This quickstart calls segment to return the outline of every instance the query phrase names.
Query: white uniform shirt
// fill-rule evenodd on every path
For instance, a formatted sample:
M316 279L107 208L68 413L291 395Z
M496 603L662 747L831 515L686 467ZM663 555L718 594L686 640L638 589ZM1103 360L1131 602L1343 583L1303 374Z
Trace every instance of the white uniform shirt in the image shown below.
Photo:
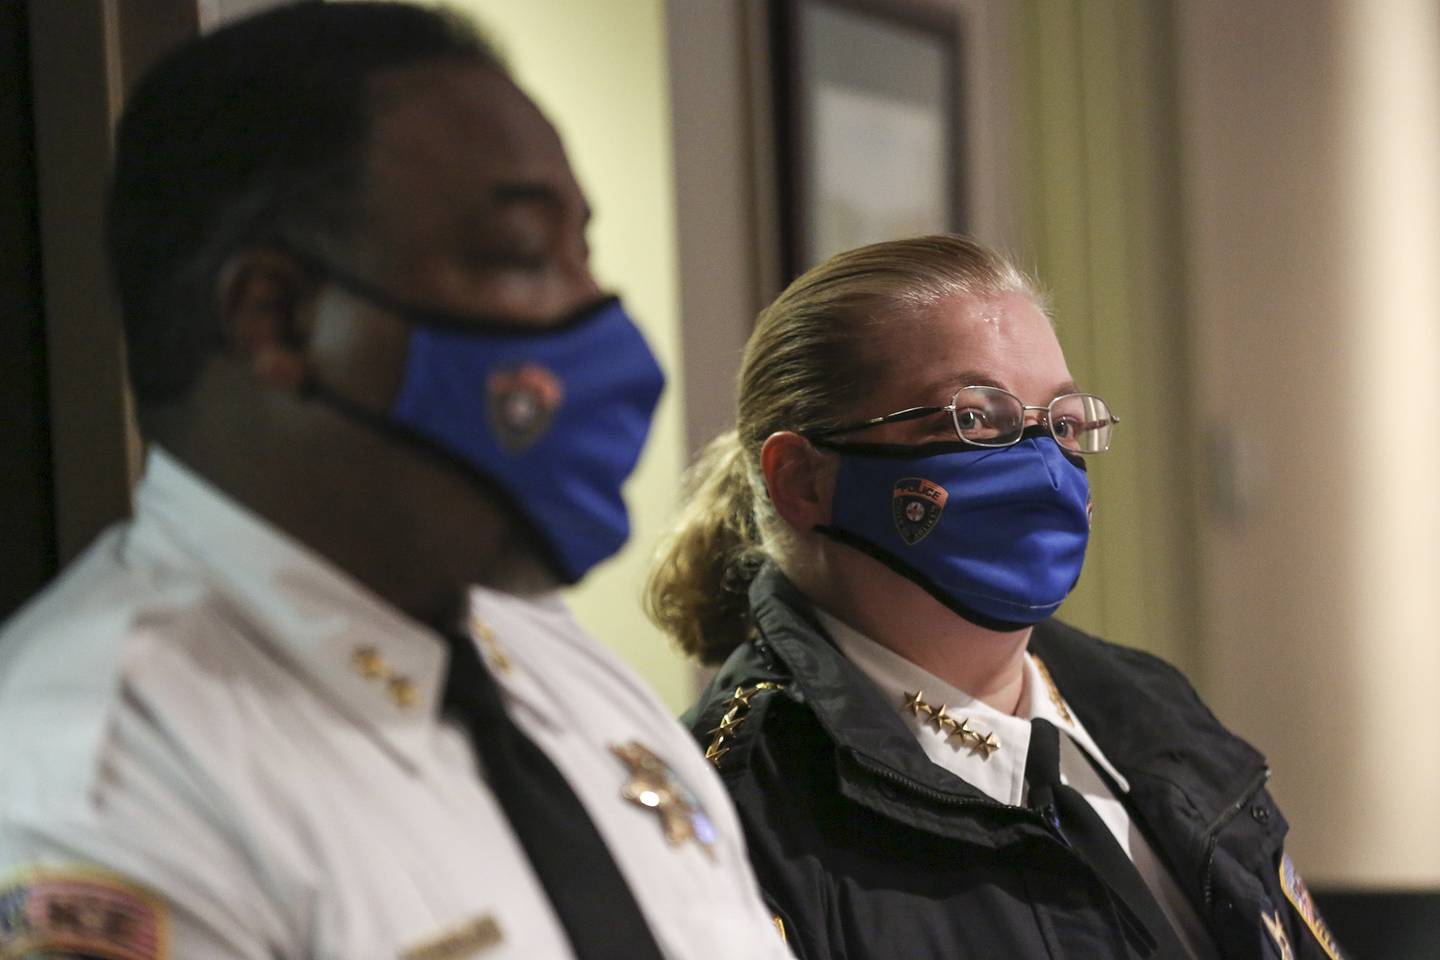
M1024 777L1032 719L1045 718L1066 735L1060 737L1060 780L1084 796L1126 852L1194 960L1218 960L1218 951L1199 917L1143 834L1133 824L1126 808L1095 768L1103 770L1124 793L1129 791L1128 781L1112 766L1048 678L1038 660L1026 653L1023 689L1016 715L1006 714L954 687L827 613L817 610L822 623L843 653L881 689L914 734L929 758L998 802L1010 805L1025 805L1028 792ZM966 720L979 736L992 733L1000 748L990 752L971 749L904 705L918 691L932 708L944 707L955 721Z
M224 497L159 451L152 451L133 521L114 529L0 633L0 955L64 920L80 946L99 939L105 923L131 955L213 958L563 958L572 956L560 924L497 802L487 790L465 731L439 715L448 655L443 639L393 610L328 564ZM596 823L667 958L789 956L759 900L736 818L722 786L687 734L641 682L579 628L556 595L531 600L477 588L472 598L474 628L516 722L554 761ZM631 772L610 747L634 741L658 755L713 821L718 838L708 851L695 841L668 844L659 814L621 796Z

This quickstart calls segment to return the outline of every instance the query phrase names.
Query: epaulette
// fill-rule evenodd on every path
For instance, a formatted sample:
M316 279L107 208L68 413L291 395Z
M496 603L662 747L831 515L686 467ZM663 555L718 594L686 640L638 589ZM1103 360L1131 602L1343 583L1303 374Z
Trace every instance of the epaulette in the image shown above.
M720 770L722 758L731 751L740 729L752 715L752 700L785 688L785 684L773 681L760 681L747 685L738 685L724 705L725 711L716 727L705 732L712 738L706 748L705 757Z

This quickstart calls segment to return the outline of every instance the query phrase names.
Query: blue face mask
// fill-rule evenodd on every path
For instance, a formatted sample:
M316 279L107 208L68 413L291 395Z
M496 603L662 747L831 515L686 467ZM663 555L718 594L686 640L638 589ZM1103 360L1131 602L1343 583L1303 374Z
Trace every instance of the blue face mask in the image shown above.
M615 297L591 305L556 327L541 328L500 320L460 316L404 304L358 280L326 268L339 285L408 322L411 327L403 381L390 409L379 418L321 387L315 393L350 414L418 442L501 495L530 524L562 582L573 583L620 549L629 536L628 516L620 489L639 459L665 379L641 333Z
M914 582L964 618L988 629L1012 631L1037 623L1054 613L1079 579L1089 535L1089 488L1084 466L1066 456L1043 428L1037 428L1012 447L984 449L949 441L916 446L816 443L841 453L829 524L818 527L820 532L868 554Z

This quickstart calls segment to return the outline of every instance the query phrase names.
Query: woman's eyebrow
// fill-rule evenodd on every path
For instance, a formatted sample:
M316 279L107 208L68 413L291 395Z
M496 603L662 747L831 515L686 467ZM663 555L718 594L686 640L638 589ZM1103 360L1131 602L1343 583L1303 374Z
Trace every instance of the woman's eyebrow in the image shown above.
M969 370L957 374L947 375L926 387L926 393L953 392L968 386L984 386L993 387L1011 392L1009 387L992 376L977 370ZM1079 388L1073 380L1066 380L1054 388L1050 394L1051 398L1079 392Z
M948 375L927 387L927 392L936 392L942 390L953 392L966 386L988 386L1003 389L1008 389L994 377L979 371L971 370L952 375Z

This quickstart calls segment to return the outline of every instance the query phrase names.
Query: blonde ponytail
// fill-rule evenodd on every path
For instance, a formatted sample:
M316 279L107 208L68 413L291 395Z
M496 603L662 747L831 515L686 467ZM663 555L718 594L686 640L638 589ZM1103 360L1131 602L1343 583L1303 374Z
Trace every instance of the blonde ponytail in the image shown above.
M748 587L764 557L753 507L754 498L743 449L735 430L720 435L708 445L687 475L687 500L670 535L662 545L650 573L645 593L646 614L690 655L703 663L717 664L748 638L750 627Z

